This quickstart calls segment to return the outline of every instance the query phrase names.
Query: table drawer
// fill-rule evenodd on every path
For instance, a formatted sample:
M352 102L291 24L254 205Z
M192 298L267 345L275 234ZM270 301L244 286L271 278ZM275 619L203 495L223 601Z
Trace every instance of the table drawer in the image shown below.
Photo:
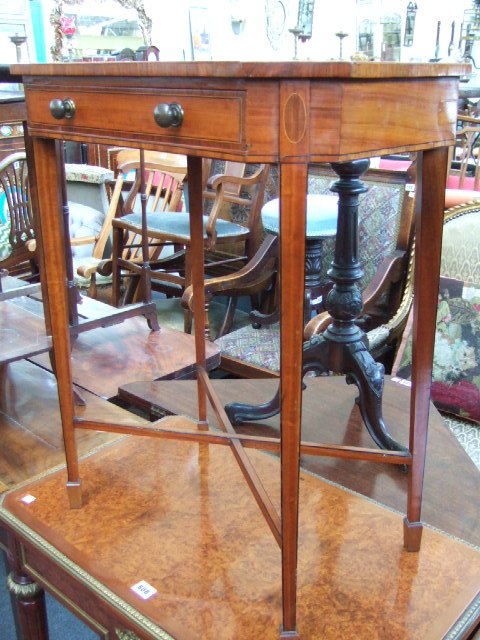
M192 91L182 90L134 88L127 90L102 88L101 92L84 89L70 89L60 86L47 88L31 87L26 90L29 94L28 107L29 125L36 130L40 129L46 132L61 131L67 133L88 134L94 131L96 136L107 136L134 140L146 135L153 139L169 141L194 141L233 145L241 144L244 139L244 92L205 90ZM178 126L159 127L154 117L154 111L158 104L169 105L173 103L179 104L183 111L183 122ZM51 113L50 102L58 99L62 101L69 99L74 103L74 116L56 119Z

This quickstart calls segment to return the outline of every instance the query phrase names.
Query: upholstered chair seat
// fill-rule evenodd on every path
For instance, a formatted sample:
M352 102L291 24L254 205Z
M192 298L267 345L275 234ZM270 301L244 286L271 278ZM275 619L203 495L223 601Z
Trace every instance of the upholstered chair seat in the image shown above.
M161 231L164 237L165 241L184 243L190 240L189 212L171 212L149 215L147 211L149 231ZM249 234L249 229L243 226L227 220L219 219L216 222L216 235L217 239L235 237L242 238ZM140 213L133 213L125 215L121 219L123 224L132 230L141 233L141 226L142 222ZM204 239L208 240L207 229L208 216L203 216L204 226Z

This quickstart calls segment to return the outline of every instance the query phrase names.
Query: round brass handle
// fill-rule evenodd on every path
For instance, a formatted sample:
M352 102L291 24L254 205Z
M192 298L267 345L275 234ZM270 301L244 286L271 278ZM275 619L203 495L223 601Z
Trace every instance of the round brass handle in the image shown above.
M69 98L62 100L57 98L52 100L51 101L49 106L51 114L54 118L59 120L64 118L71 119L75 114L75 104L73 100Z
M183 123L184 112L182 106L177 103L172 103L168 104L164 103L159 103L154 110L154 118L156 123L163 128L178 127Z

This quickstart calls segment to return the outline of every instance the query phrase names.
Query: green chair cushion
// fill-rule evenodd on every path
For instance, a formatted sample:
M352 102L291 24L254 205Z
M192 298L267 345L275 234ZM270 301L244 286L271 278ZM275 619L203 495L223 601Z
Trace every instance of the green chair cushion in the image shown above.
M189 212L167 212L165 213L154 213L148 214L148 228L155 232L160 232L168 236L174 236L175 238L184 239L186 243L190 238ZM217 238L236 236L240 236L248 233L248 228L223 219L217 219L216 224L216 228ZM121 220L137 228L139 234L141 231L141 213L133 213L122 217ZM204 230L204 238L207 239L206 226L208 220L208 216L203 216Z
M306 226L306 238L321 238L330 237L336 235L338 211L338 195L316 194L307 194L307 201ZM266 203L262 208L261 215L264 229L277 235L279 231L279 199L276 198Z

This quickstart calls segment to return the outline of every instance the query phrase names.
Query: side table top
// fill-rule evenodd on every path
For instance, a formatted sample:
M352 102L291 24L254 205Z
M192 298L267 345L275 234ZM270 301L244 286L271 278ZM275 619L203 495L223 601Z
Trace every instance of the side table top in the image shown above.
M149 62L81 63L17 64L11 66L11 73L20 75L75 76L92 76L149 77L162 76L185 77L248 78L302 79L315 78L407 78L418 77L461 76L467 75L471 70L471 66L464 63L416 63L325 61L292 61L270 62L261 61L247 62L225 61L203 62Z
M32 137L49 137L108 144L114 139L119 145L159 149L174 153L258 162L274 162L297 159L309 162L337 161L447 146L453 143L457 109L458 81L471 68L464 64L443 64L360 62L221 62L152 62L37 64L13 65L12 71L22 75L26 96L28 128ZM156 107L175 103L181 106L182 122L174 127L157 124L154 116ZM73 111L69 117L55 118L51 112L52 101L67 100ZM94 101L98 109L90 109Z

